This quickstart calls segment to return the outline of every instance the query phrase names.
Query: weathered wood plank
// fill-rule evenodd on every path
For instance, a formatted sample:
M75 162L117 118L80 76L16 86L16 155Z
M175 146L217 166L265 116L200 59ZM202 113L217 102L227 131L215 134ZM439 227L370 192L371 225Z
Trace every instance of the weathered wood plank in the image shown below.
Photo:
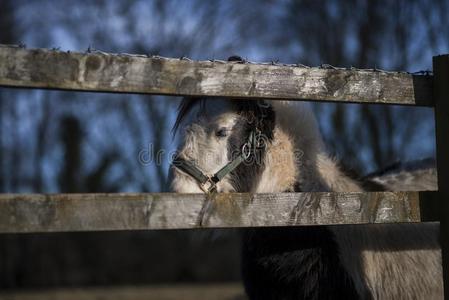
M117 55L100 52L86 53L65 52L41 49L27 49L3 46L0 50L0 86L60 89L86 91L137 93L198 96L219 96L245 98L290 99L306 99L310 100L417 105L432 105L432 77L401 73L366 70L352 70L313 68L232 62L202 61L193 61L133 55Z
M438 184L439 189L436 195L439 203L439 211L441 216L440 227L440 238L442 249L445 299L449 299L449 144L448 140L449 136L449 55L441 55L433 58L433 66L435 77L435 84L434 88L435 100L436 140Z
M203 194L185 194L167 193L145 194L6 194L0 195L0 232L90 231L107 230L173 229L196 228L208 228L305 225L382 223L399 222L420 222L419 192L373 192L371 193L294 193L272 194L218 194L208 197Z
M123 286L76 288L71 288L43 290L7 291L0 292L0 300L97 300L101 299L116 300L194 300L203 299L226 300L247 300L242 285L238 283L216 283L212 284L182 285L184 284L155 286Z

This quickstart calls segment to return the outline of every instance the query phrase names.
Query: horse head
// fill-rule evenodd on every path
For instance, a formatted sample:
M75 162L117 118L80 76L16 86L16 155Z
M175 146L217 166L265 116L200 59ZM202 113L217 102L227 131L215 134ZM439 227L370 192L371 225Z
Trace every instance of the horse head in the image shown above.
M172 183L172 190L178 192L199 192L215 190L219 192L247 192L254 191L257 182L263 169L267 146L273 142L275 123L275 116L272 106L262 101L253 101L219 98L214 99L196 98L184 98L179 106L177 119L173 129L174 134L179 133L180 141L171 170L173 178Z

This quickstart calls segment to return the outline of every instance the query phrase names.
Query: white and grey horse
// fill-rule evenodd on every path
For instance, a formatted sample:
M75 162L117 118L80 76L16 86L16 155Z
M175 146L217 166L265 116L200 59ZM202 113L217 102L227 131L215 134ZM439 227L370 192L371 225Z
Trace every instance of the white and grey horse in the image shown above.
M441 299L443 295L441 257L438 239L438 225L434 223L421 224L369 225L271 228L247 229L243 237L242 268L245 288L250 299ZM382 189L382 184L387 184L387 189L394 190L394 171L384 176L373 176L367 184L347 176L335 161L326 152L314 116L302 102L274 101L253 101L218 98L211 99L187 98L182 101L174 131L178 130L181 136L176 163L171 169L172 175L171 187L174 192L199 193L215 188L217 192L237 192L270 193L298 191L357 191ZM405 171L400 176L408 179L409 187L415 182L426 182L426 186L419 186L420 189L433 188L435 175L428 169L419 170L418 181ZM263 137L263 141L254 141L254 136ZM204 174L215 174L212 178Z

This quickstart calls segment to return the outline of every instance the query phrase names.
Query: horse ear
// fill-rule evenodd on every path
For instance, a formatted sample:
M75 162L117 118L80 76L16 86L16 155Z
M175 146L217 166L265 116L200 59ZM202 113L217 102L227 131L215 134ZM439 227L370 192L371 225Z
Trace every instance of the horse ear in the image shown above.
M228 62L232 62L232 61L236 62L240 62L244 63L245 61L245 60L241 58L241 57L237 55L232 55L234 56L230 56L228 59Z

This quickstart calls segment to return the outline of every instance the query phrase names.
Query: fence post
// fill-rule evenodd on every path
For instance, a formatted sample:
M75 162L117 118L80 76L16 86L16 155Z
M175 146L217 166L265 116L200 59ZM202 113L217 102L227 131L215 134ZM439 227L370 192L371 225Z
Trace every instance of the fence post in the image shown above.
M449 299L449 55L433 56L434 88L435 109L436 131L437 160L438 180L438 195L441 218L440 225L440 237L443 259L443 270L445 293L445 299Z

